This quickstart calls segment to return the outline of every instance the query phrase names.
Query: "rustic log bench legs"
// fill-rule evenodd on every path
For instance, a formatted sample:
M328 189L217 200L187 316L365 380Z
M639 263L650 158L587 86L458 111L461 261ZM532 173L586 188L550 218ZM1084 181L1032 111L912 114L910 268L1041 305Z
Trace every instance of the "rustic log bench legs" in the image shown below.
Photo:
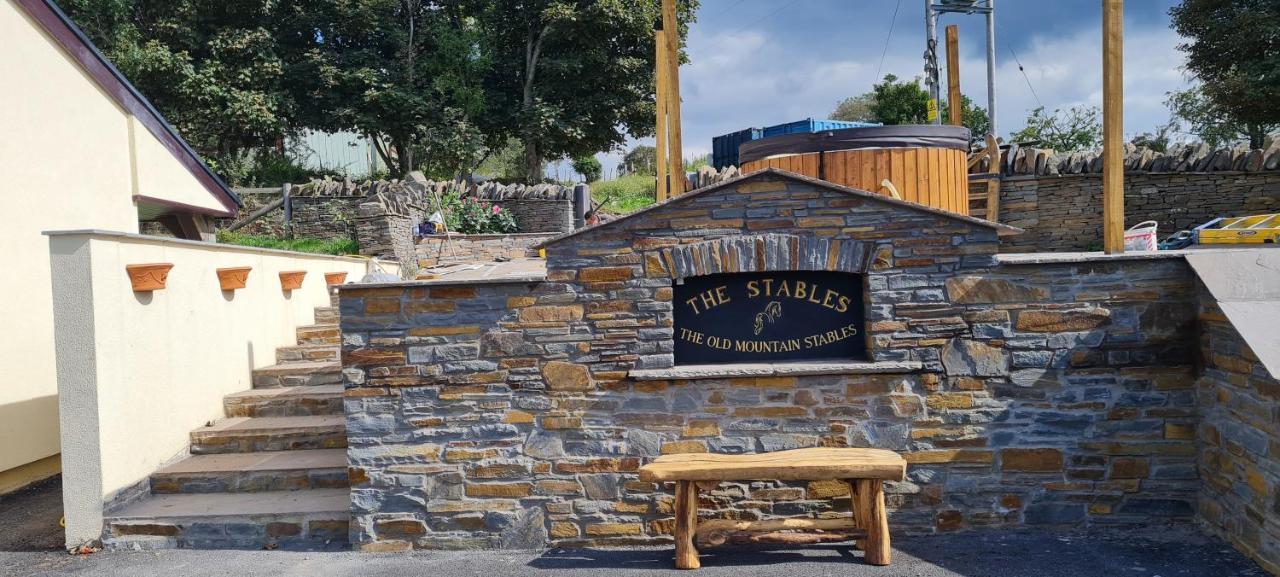
M851 490L852 519L785 519L762 521L709 520L700 524L697 519L699 489L710 490L717 485L716 481L677 481L675 491L675 521L673 530L675 541L675 567L687 570L700 568L696 538L704 537L715 546L726 542L732 532L773 531L754 538L748 538L748 542L767 542L796 544L856 540L857 547L865 552L864 559L868 564L882 566L891 564L891 551L882 480L848 479ZM805 529L820 530L825 533L807 535L782 532Z

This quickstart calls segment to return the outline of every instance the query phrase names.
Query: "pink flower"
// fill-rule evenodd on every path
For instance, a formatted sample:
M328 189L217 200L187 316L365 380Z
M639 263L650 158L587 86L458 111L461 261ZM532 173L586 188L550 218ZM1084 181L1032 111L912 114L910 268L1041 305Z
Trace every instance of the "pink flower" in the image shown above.
M499 214L502 210L500 206L496 205L495 204L492 208L493 215L494 214Z

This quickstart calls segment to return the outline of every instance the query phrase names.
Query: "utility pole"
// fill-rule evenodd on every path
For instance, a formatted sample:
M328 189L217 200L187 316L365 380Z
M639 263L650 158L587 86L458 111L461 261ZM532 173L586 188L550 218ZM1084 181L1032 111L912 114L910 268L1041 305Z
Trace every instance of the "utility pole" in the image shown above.
M667 91L666 95L667 101L668 127L669 165L671 177L668 191L674 196L683 194L687 191L683 157L679 68L680 49L679 42L679 26L675 0L662 0L663 35L666 41Z
M666 60L667 44L665 34L661 29L656 29L655 34L655 83L656 105L656 145L655 149L656 163L655 169L657 181L656 194L656 202L663 202L669 198L669 186L670 182L667 163L668 145L667 139L668 125L667 108L666 103L668 64Z
M963 118L962 95L960 85L960 75L958 26L953 24L946 27L946 50L948 70L947 74L948 80L948 98L949 102L948 113L948 123L955 126L963 126Z
M1104 250L1108 254L1124 254L1124 166L1123 133L1123 0L1102 0L1103 20L1103 165Z
M995 45L994 0L926 0L926 24L927 46L925 54L925 78L929 88L931 103L931 111L940 96L941 86L939 75L937 55L937 21L941 14L949 13L970 14L984 14L986 18L987 79L988 95L987 111L991 121L991 134L998 134L996 119L995 62ZM941 122L931 112L929 120L936 125Z
M927 44L924 56L925 60L925 74L926 82L929 92L929 99L927 111L927 122L933 124L942 124L938 111L938 106L940 94L939 79L939 73L937 61L937 40L936 27L937 15L934 10L933 0L925 0L925 13Z
M996 93L994 80L996 65L994 6L994 0L987 0L988 10L985 16L986 20L986 51L988 108L987 112L990 120L990 133L998 137L996 106Z

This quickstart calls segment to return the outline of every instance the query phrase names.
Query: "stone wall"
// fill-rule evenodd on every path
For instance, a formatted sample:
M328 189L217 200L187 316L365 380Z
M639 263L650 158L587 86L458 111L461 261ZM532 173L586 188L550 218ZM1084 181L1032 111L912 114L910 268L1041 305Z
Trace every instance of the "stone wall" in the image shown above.
M1273 574L1280 574L1280 412L1277 408L1280 397L1280 382L1259 362L1202 285L1200 318L1202 326L1201 348L1205 369L1197 387L1202 421L1199 434L1201 444L1200 469L1203 479L1198 513L1204 525L1248 555Z
M766 172L687 196L620 221L551 243L545 281L343 287L340 297L349 453L352 469L353 543L365 550L649 544L667 542L672 522L669 490L637 480L636 469L658 454L709 451L740 453L814 446L883 447L903 452L910 464L907 481L888 484L891 524L897 530L943 531L984 526L1122 524L1191 519L1197 494L1193 350L1196 298L1189 268L1179 259L998 265L995 228L889 200L834 190L813 181ZM662 378L673 362L672 284L688 275L771 270L834 270L864 274L871 361L860 369L799 376L734 377L712 366L696 378ZM816 515L849 507L842 483L728 483L705 495L703 515L734 518Z
M521 233L564 233L574 231L573 201L569 199L511 199L500 202L500 206L507 210L511 211Z
M428 267L445 264L473 262L492 262L498 258L511 259L537 256L537 251L534 246L555 237L557 233L522 233L520 234L487 234L469 235L457 234L428 236L420 239L416 246L416 254L417 262L420 267Z
M290 235L295 238L310 238L330 240L346 238L356 239L356 225L357 207L364 197L324 197L290 196L292 212L289 224Z
M1280 212L1280 171L1262 172L1152 173L1126 173L1125 196L1126 225L1131 226L1145 220L1157 220L1161 238L1179 230L1190 229L1218 217ZM1002 239L1002 250L1008 252L1100 250L1102 235L1101 174L1066 174L1062 175L1018 176L1002 181L1000 222L1025 229L1026 233Z

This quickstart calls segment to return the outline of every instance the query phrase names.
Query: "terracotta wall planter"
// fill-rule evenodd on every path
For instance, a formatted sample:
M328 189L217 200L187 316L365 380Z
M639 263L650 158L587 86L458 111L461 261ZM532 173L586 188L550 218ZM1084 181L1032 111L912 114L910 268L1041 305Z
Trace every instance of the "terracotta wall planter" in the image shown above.
M149 292L164 289L166 285L169 270L175 266L171 263L151 263L147 264L127 265L126 270L131 282L133 291L138 292Z
M231 291L245 288L247 282L247 278L252 267L217 268L216 270L222 291Z
M332 272L324 274L327 286L340 285L344 283L348 273L346 272Z
M296 290L301 288L306 271L282 271L279 274L282 290Z

